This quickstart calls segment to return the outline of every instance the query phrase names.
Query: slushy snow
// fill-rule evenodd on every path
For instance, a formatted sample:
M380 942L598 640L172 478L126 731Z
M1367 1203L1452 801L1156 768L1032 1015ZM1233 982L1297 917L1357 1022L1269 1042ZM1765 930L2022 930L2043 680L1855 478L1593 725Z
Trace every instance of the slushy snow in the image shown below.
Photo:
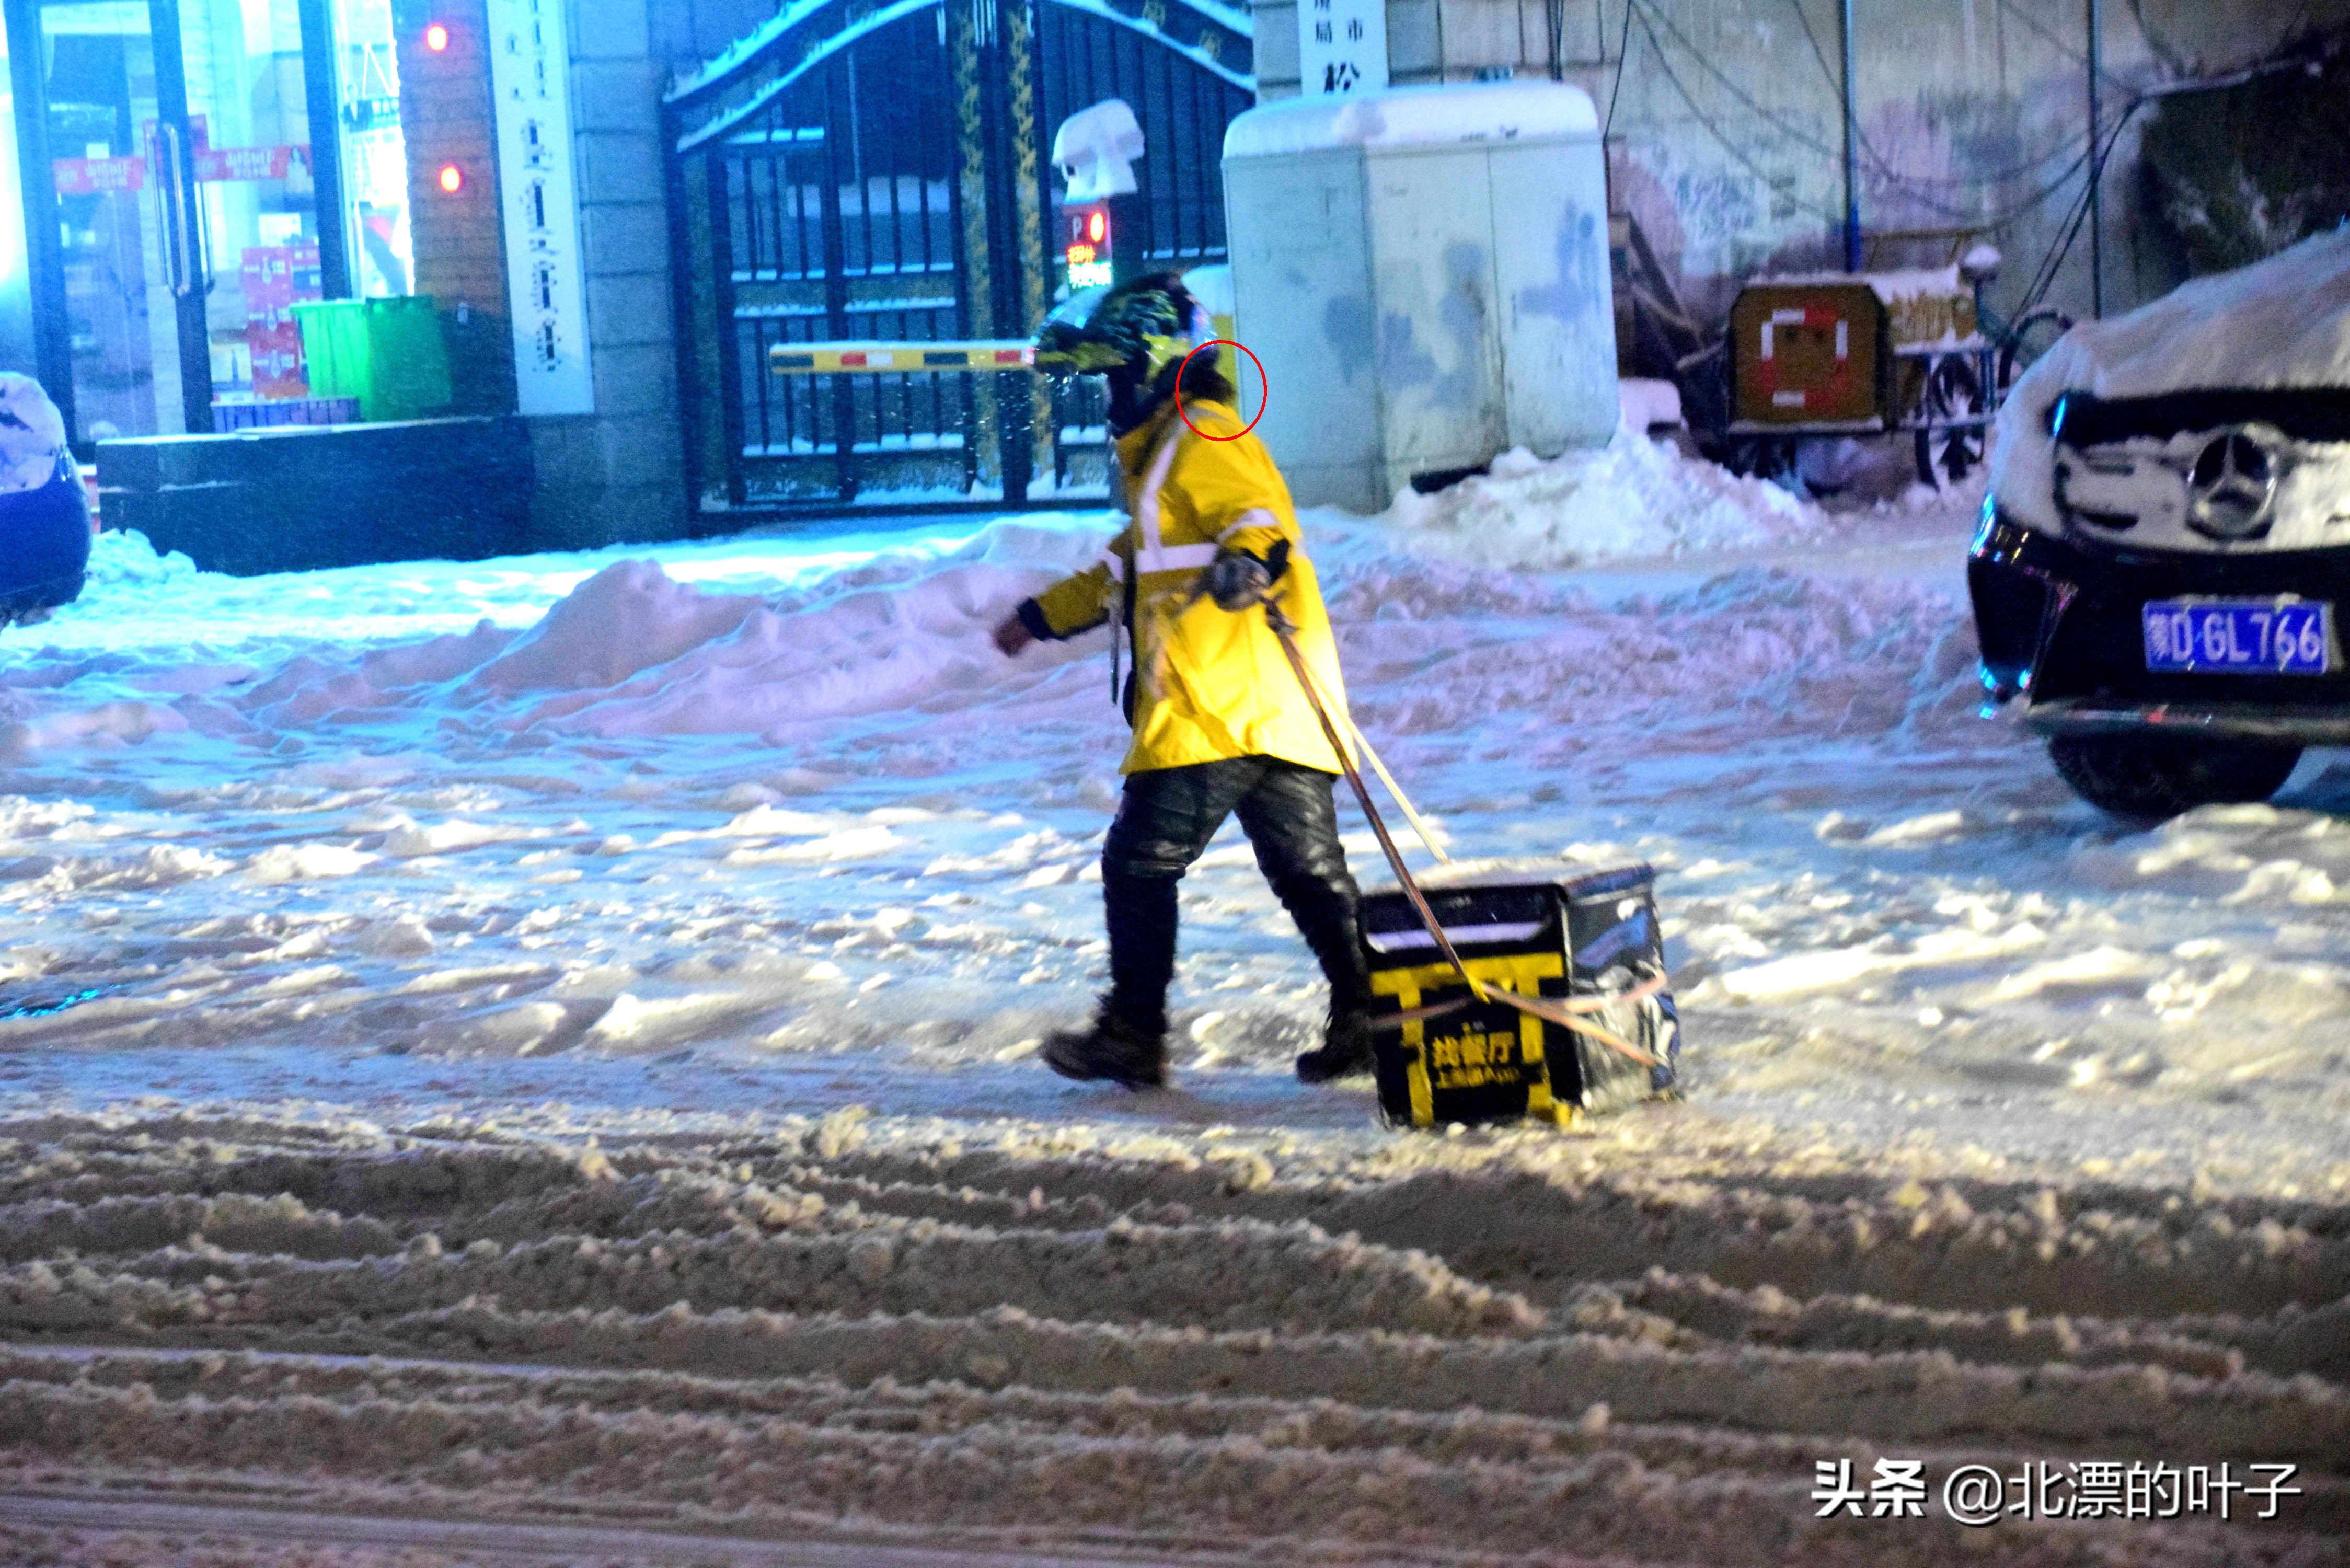
M1658 867L1688 1093L1576 1129L1384 1130L1367 1084L1306 1090L1288 1065L1319 1026L1320 981L1235 833L1185 878L1174 1089L1144 1096L1056 1080L1033 1058L1041 1033L1085 1016L1104 969L1097 863L1124 745L1102 633L1002 659L987 632L1023 597L1094 558L1116 520L1099 513L231 580L107 535L84 599L0 651L0 1559L78 1563L442 1563L992 1562L2327 1564L2350 1535L2350 770L2317 753L2278 799L2129 832L2071 798L2027 736L1980 715L1960 568L1976 496L1835 518L1626 434L1606 453L1531 460L1371 520L1307 516L1359 720L1461 862ZM1939 1488L1958 1468L2040 1465L2293 1466L2276 1510L1957 1525ZM1926 1518L1819 1511L1819 1466L1920 1463ZM1388 878L1350 805L1345 841L1367 885Z

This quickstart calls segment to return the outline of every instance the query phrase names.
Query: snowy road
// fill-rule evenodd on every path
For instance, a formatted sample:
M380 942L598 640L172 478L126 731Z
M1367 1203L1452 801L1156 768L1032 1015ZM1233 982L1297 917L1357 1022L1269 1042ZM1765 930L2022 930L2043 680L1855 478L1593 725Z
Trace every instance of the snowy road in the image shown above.
M340 1563L369 1560L446 1564L450 1568L573 1568L579 1564L638 1562L691 1563L696 1568L1173 1568L1169 1559L1097 1550L1079 1555L1034 1551L968 1551L902 1545L871 1533L847 1540L763 1540L712 1532L689 1532L583 1523L546 1524L290 1511L254 1497L206 1499L203 1502L130 1501L108 1496L19 1493L0 1499L0 1509L32 1561L50 1562L85 1553L110 1563L159 1564L234 1563L239 1568L293 1568L319 1562L322 1550ZM1184 1568L1243 1561L1220 1555L1187 1557Z
M1904 1561L2036 1561L2090 1537L2117 1560L2212 1561L2350 1528L2350 761L2314 754L2278 801L2126 833L2069 798L2032 742L1977 714L1961 577L1967 505L1829 518L1650 450L1517 472L1371 524L1312 521L1359 720L1463 857L1657 865L1692 1093L1585 1133L1398 1137L1376 1127L1367 1087L1305 1091L1286 1070L1320 1016L1319 981L1235 836L1186 881L1177 1088L1144 1097L1062 1085L1028 1059L1042 1030L1083 1014L1103 964L1093 871L1121 742L1098 639L1001 661L984 634L1011 604L1098 548L1100 518L961 524L889 540L748 538L645 551L231 581L176 570L118 539L84 603L0 649L0 1132L16 1141L0 1206L0 1483L265 1473L362 1515L396 1493L526 1519L615 1494L661 1524L727 1517L762 1532L816 1519L1107 1540L1153 1552L1267 1550L1279 1561L1582 1551L1709 1563L1880 1560L1897 1523L1811 1517L1816 1461L2124 1460L2301 1466L2279 1523L1915 1525Z

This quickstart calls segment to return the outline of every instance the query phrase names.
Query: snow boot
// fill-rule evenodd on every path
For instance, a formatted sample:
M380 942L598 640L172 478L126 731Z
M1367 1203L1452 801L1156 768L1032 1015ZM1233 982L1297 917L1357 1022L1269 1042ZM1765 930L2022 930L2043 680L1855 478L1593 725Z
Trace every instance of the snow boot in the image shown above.
M1300 1054L1295 1061L1296 1075L1302 1083L1319 1084L1372 1072L1373 1059L1370 1019L1363 1011L1333 1007L1326 1026L1324 1045Z
M1163 1087L1166 1082L1166 1050L1164 1034L1138 1028L1104 1007L1089 1028L1055 1032L1046 1037L1039 1053L1045 1064L1060 1075L1079 1080L1107 1080L1135 1090Z

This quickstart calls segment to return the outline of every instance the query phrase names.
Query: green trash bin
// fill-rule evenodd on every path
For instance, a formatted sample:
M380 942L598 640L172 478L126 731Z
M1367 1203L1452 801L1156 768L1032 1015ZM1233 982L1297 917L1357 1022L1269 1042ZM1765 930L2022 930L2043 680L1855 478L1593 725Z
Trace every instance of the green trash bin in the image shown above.
M301 330L313 397L358 399L362 421L372 422L417 419L447 410L453 399L448 356L432 297L414 296L298 303L293 308Z

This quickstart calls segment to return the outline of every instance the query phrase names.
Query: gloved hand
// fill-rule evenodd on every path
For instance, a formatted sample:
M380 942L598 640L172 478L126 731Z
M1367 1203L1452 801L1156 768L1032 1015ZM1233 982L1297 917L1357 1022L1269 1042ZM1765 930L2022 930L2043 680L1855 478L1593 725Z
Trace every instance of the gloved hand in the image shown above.
M1035 640L1019 615L1014 614L997 625L992 631L992 639L1000 651L1007 657L1015 657Z
M1219 608L1236 613L1254 607L1269 598L1273 579L1268 567L1255 557L1237 551L1220 551L1207 571L1205 588Z

